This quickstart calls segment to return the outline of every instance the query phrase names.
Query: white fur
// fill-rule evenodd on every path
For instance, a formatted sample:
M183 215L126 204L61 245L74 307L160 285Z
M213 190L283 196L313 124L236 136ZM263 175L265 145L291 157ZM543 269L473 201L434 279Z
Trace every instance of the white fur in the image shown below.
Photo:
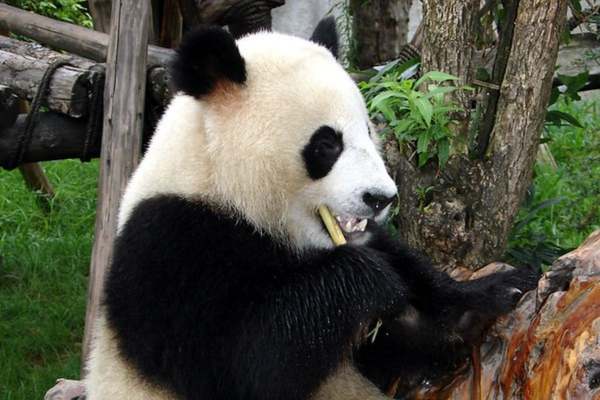
M367 112L362 97L355 84L327 50L313 43L286 35L263 32L240 39L237 44L246 63L248 79L246 85L222 84L202 101L180 94L175 96L159 124L143 159L130 181L122 200L119 217L120 230L138 202L158 194L174 194L191 199L202 199L248 220L258 229L269 233L299 250L312 246L323 247L332 246L315 212L319 204L327 204L337 215L368 216L370 211L362 201L363 193L368 190L393 196L397 189L386 171L375 141L369 136ZM87 380L89 400L99 400L116 398L170 400L172 396L142 381L118 353L112 333L101 318L97 327ZM344 151L328 175L316 182L308 176L301 153L314 131L326 124L343 134ZM315 395L315 399L374 399L384 397L370 382L349 367L342 367Z

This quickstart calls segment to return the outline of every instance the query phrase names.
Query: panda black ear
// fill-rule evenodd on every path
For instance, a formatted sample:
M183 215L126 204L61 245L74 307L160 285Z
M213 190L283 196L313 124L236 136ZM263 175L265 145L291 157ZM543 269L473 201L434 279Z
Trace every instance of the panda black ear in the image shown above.
M318 24L311 36L310 40L327 48L333 55L336 59L338 58L339 40L336 24L335 20L333 16L328 16L330 17L323 18Z
M171 77L176 91L182 91L190 96L199 97L209 94L218 82L224 80L242 84L246 81L246 74L245 63L233 38L228 32L219 27L202 27L194 30L185 35L177 51L171 66Z

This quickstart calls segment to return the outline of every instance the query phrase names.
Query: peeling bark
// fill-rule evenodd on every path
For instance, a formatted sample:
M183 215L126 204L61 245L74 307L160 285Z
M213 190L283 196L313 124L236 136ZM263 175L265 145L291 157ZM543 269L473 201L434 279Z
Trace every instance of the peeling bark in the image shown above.
M499 258L504 251L512 224L531 179L537 148L551 89L561 29L564 25L567 0L520 0L512 34L512 39L501 82L491 135L482 157L469 157L463 143L469 130L466 114L457 130L457 139L453 144L453 154L444 170L438 171L434 165L419 170L408 156L399 152L397 144L391 142L386 144L386 156L399 188L400 214L395 220L402 238L410 244L425 251L443 269L450 270L459 265L475 269ZM477 68L473 26L480 1L451 0L446 2L425 0L425 28L423 62L425 70L440 70L459 76L462 83L470 84ZM467 110L472 99L467 96L457 98Z
M480 355L479 359L473 358L465 371L429 386L418 388L411 398L423 400L455 400L471 398L491 400L511 399L516 400L534 399L545 400L582 399L598 399L600 395L600 280L600 231L595 231L579 248L557 260L540 281L537 290L526 294L514 312L500 319L493 327L479 348L474 349L474 354ZM493 265L485 268L489 273L497 267ZM480 397L471 397L475 391Z

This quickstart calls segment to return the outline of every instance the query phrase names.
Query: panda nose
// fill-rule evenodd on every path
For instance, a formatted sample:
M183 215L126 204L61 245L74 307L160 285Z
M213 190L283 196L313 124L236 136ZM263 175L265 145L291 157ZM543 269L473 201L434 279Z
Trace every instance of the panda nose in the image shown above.
M376 214L380 212L388 205L394 200L395 196L389 196L379 193L365 192L362 197L365 204L369 206Z

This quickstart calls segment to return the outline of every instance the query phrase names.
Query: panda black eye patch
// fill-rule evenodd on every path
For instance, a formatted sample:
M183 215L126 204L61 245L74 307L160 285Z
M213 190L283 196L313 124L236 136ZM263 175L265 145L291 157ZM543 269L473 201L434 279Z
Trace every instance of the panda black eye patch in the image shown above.
M320 179L326 176L333 167L342 152L344 147L341 133L337 132L332 128L328 126L322 126L315 131L307 145L302 149L302 154L308 174L314 180Z

